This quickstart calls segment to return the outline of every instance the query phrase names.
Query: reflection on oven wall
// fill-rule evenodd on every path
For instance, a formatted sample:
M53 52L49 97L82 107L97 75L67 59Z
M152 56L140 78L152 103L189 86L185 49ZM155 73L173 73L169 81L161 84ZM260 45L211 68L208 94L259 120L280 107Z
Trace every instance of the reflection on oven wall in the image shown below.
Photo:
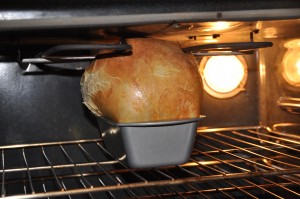
M295 38L275 38L269 40L274 43L272 48L261 51L261 56L265 57L260 59L261 68L265 71L265 77L261 76L262 84L266 87L261 88L260 97L262 102L260 112L261 123L271 127L277 124L290 123L299 123L300 119L299 115L300 97L300 91L299 82L300 74L297 70L297 66L299 68L300 59L299 54L300 53L299 46L292 49L286 45L292 41L296 47L300 41ZM289 81L286 77L286 73L290 73L287 75L292 75L294 81ZM285 67L291 68L295 70L286 70ZM285 60L288 58L294 60Z

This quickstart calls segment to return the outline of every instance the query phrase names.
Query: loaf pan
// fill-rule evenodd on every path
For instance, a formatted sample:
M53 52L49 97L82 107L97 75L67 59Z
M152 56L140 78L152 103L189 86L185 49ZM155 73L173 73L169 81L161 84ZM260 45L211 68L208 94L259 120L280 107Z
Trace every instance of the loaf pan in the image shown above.
M149 168L165 166L178 165L187 162L189 158L194 142L195 135L199 120L200 120L206 116L200 116L202 117L192 119L169 121L156 122L140 123L115 123L102 117L97 118L104 144L106 148L113 156L118 158L118 159L126 162L130 168Z

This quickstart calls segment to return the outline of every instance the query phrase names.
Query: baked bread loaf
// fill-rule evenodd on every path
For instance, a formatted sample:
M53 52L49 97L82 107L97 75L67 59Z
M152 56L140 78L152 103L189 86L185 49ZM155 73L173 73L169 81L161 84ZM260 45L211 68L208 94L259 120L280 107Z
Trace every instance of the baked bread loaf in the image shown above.
M196 118L200 116L200 102L202 90L202 81L198 71L197 63L193 56L184 53L178 44L171 42L147 38L139 38L137 39L128 39L127 43L131 45L133 49L132 55L118 57L99 59L92 62L85 72L81 80L82 92L84 103L95 115L105 117L115 122L121 123L138 122L147 122Z

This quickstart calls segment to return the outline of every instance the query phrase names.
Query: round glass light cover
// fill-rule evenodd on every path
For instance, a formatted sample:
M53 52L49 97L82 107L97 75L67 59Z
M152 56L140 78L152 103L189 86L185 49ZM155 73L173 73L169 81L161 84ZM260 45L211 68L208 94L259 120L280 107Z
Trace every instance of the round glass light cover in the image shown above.
M288 83L294 86L299 87L300 85L300 39L296 39L286 43L285 45L288 49L284 56L283 61L283 76Z
M235 56L213 56L208 59L204 68L203 72L204 78L208 86L213 90L220 93L227 93L232 91L238 87L243 79L243 78L245 74L245 70L242 62Z

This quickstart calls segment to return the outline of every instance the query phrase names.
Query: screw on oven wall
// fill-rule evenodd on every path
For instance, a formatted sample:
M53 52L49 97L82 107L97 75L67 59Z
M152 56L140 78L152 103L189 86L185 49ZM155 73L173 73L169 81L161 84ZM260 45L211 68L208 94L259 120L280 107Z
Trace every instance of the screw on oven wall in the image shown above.
M193 40L197 40L197 36L188 36L188 39Z

